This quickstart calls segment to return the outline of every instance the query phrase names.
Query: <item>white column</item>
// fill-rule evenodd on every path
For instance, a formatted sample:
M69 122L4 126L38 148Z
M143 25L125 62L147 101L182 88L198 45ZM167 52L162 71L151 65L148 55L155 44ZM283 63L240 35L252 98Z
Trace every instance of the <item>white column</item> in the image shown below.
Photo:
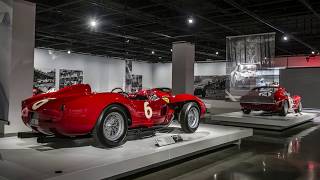
M30 130L23 123L21 119L21 101L31 96L32 96L33 79L34 59L34 54L35 28L35 24L36 4L21 0L14 0L13 3L12 33L12 41L11 52L10 69L8 81L9 83L9 108L8 119L10 122L10 126L5 126L5 133L15 133L21 131Z

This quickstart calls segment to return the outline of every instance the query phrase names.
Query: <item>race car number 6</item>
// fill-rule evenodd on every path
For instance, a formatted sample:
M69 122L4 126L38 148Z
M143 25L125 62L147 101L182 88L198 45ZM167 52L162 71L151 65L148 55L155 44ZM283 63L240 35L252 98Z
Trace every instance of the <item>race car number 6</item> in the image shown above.
M152 117L152 108L150 107L148 102L144 102L144 110L146 118L149 119Z

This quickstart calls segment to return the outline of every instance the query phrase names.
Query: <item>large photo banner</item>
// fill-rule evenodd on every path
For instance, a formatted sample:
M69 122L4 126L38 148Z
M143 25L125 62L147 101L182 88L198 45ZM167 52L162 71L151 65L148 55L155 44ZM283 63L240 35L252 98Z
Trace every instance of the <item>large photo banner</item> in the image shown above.
M227 59L226 71L230 78L228 78L229 80L226 91L227 97L231 99L238 99L252 88L258 86L273 84L277 83L279 78L277 73L272 66L271 60L275 55L275 33L264 33L262 34L258 34L238 36L230 36L226 38L226 61Z

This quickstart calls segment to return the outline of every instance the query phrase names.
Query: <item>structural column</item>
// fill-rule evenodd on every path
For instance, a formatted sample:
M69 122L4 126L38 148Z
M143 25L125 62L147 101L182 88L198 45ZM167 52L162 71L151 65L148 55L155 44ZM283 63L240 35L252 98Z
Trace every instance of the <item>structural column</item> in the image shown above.
M183 93L193 94L194 84L194 72L195 50L195 46L188 42L183 42L185 41L181 42L175 42L173 43L172 54L172 89L174 94L178 94Z
M24 131L28 130L21 120L21 101L31 96L32 96L33 81L34 61L34 54L35 32L35 23L36 5L33 3L21 0L14 0L12 4L13 9L12 16L12 32L11 53L10 58L6 59L7 63L7 67L9 71L7 78L2 85L8 91L6 95L9 108L8 109L8 118L10 125L5 127L4 132L5 134L10 133L15 133L20 131ZM5 67L0 67L1 69Z

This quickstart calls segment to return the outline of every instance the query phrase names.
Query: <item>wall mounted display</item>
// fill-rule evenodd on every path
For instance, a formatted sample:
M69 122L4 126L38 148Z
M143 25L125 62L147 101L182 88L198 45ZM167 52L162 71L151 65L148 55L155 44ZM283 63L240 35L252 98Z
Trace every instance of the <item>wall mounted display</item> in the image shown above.
M82 84L83 82L83 71L79 70L72 70L60 69L59 74L59 87L60 89L65 87L68 86L78 84Z
M133 92L133 93L138 91L142 89L142 84L143 76L141 75L136 75L132 74L132 62L133 61L129 60L124 61L126 62L125 80L125 91L130 93Z
M136 92L142 89L142 84L143 76L141 75L132 75L131 86L131 92Z
M194 79L194 94L203 98L216 99L225 99L225 94L226 84L228 77L229 76L195 76Z
M226 44L227 50L226 55L227 61L226 68L226 72L230 77L229 85L227 90L232 96L239 97L245 94L252 88L258 86L257 82L264 81L264 77L259 75L263 74L258 72L262 70L266 75L265 71L274 71L272 68L272 64L271 60L275 54L275 33L266 33L262 34L258 34L238 36L230 36L226 38ZM273 82L278 81L279 78L275 78L274 80L270 80L270 76L268 76L268 82Z
M55 91L56 73L55 69L39 68L35 68L34 71L34 81L33 88L45 93L51 91Z
M133 79L132 75L133 77L132 72L132 61L128 60L125 61L126 66L125 69L126 67L125 74L125 91L127 92L131 92L132 86L132 79Z

